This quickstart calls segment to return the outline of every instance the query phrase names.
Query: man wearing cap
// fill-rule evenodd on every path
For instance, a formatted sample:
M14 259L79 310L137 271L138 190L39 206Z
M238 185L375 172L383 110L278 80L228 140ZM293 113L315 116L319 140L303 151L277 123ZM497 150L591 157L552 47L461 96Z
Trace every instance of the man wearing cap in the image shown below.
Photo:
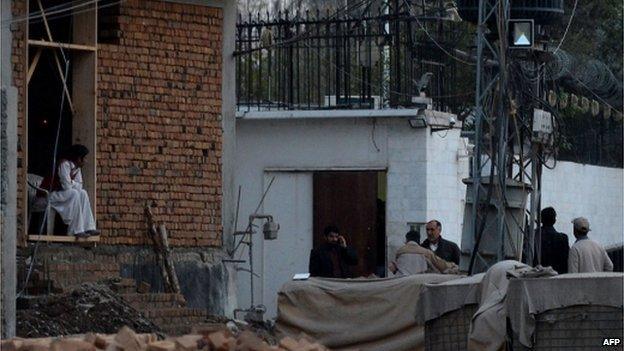
M575 273L596 272L609 271L613 271L613 264L607 254L605 249L599 244L594 241L589 239L587 235L590 230L589 221L583 217L578 217L573 220L574 235L577 239L574 245L570 248L568 260L568 273Z

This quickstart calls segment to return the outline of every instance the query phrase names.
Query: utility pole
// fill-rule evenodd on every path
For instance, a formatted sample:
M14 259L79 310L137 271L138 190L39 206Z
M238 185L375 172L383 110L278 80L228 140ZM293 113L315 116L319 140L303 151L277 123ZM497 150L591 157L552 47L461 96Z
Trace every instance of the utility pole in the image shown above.
M523 240L533 241L536 214L539 210L539 165L540 149L532 146L532 113L518 108L519 104L524 102L524 95L511 81L510 76L516 61L510 53L508 26L511 0L479 0L476 45L477 54L476 75L474 150L472 162L471 177L464 181L468 184L464 228L462 238L462 254L465 258L461 263L461 268L471 274L484 271L497 262L508 259L522 260ZM527 206L529 192L531 196L530 206ZM524 149L530 144L530 152Z

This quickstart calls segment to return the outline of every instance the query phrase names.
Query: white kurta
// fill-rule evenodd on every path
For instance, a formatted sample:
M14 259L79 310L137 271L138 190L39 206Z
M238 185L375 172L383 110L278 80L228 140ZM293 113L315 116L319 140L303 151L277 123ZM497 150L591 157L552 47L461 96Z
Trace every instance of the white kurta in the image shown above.
M80 168L70 161L64 160L59 166L57 175L63 190L57 191L53 191L50 196L50 204L58 213L62 218L64 223L68 225L68 234L73 235L91 230L95 230L95 223L90 204L87 192L82 188L83 180Z

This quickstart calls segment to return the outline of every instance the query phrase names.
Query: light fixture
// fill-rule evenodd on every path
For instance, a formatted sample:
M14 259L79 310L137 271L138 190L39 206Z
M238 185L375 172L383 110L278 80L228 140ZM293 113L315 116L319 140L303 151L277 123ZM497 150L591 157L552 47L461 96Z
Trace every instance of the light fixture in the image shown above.
M241 263L247 262L250 268L236 267L236 271L245 271L250 273L250 291L251 303L249 308L245 309L238 308L233 311L235 318L239 312L244 314L244 318L248 323L257 322L262 322L267 308L263 305L256 305L254 298L254 277L261 277L254 271L253 248L253 234L255 234L254 227L257 227L252 223L257 219L262 219L266 221L262 227L265 240L276 240L280 225L275 221L271 215L258 213L250 214L248 225L246 231L235 231L232 235L242 237L231 252L227 252L232 258L239 246L243 244L248 246L248 260L232 259L222 259L222 262ZM247 240L244 239L249 236Z
M426 115L425 117L424 109L420 108L422 109L418 109L418 114L417 112L416 116L409 117L408 121L409 123L412 128L419 129L426 128L427 126Z
M534 21L531 19L510 19L508 22L509 44L509 48L516 49L528 49L533 47L534 41Z
M267 221L267 222L264 223L263 228L264 239L267 240L273 240L277 239L277 235L279 228L280 227L278 223L274 222L272 217L269 217Z

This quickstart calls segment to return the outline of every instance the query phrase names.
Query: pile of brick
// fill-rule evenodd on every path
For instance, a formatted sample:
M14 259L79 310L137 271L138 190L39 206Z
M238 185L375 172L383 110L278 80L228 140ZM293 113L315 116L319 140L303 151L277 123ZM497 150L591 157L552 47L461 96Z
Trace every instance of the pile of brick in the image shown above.
M99 350L114 351L188 351L192 350L213 351L329 351L325 347L305 337L296 338L286 337L281 339L278 345L270 345L250 331L244 331L235 335L227 329L199 331L197 334L193 334L159 340L156 334L137 334L128 327L124 327L117 334L107 335L89 333L85 335L61 338L49 338L27 339L16 338L3 341L0 345L1 351L95 351Z

